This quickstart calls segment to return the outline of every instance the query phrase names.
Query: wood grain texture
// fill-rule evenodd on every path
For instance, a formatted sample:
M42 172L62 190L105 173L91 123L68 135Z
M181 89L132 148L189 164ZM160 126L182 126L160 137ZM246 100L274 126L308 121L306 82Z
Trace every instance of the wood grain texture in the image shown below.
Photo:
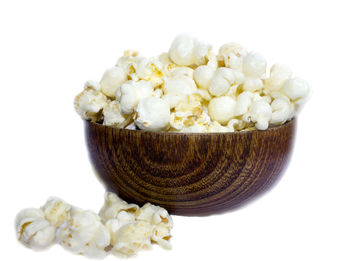
M252 131L229 133L171 133L119 129L85 121L86 139L91 161L98 175L109 190L117 193L124 199L141 205L148 202L164 207L172 214L200 216L219 213L233 209L254 198L269 188L279 177L285 169L289 161L294 141L296 121L292 120L281 126L271 128L265 131Z

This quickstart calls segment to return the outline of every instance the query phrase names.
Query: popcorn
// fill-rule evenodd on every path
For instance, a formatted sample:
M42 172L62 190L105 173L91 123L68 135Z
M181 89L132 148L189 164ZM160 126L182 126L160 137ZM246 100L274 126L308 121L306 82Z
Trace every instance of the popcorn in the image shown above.
M276 98L278 99L274 99L274 100L271 104L272 113L270 123L273 124L282 124L288 120L290 120L292 118L293 114L293 109L291 105L290 104L289 100L281 98Z
M24 209L16 216L15 225L16 229L17 239L26 246L32 248L37 249L41 249L46 248L54 242L55 238L55 226L52 226L49 221L46 220L44 212L40 209Z
M83 119L97 121L101 118L101 114L100 113L107 102L107 99L105 95L100 92L95 90L96 89L88 88L82 92L78 95L76 97L74 103L75 109L77 112Z
M120 88L120 93L117 92L117 100L120 101L120 105L121 111L122 113L127 114L133 113L140 100L149 97L151 97L153 93L153 87L151 83L146 81L140 80L142 81L129 81L123 84Z
M247 77L257 78L261 78L264 77L266 70L266 64L267 64L265 59L263 56L256 52L249 52L243 59L243 71Z
M244 90L253 92L256 91L261 90L263 87L263 83L261 79L247 78L244 81L243 88Z
M96 81L90 80L86 82L85 82L84 86L84 90L88 89L92 89L91 88L97 91L100 91L101 89L100 83Z
M259 130L265 130L268 128L269 122L272 116L272 111L271 107L268 102L267 103L264 99L260 99L253 102L250 108L249 112L244 115L243 118L246 122L250 121L255 123L255 127Z
M181 77L188 77L192 79L194 74L194 70L192 68L186 67L177 67L172 70L171 75L172 78Z
M210 87L209 86L210 82L213 77L215 72L215 68L212 67L207 65L202 65L198 67L197 67L194 72L193 77L195 81L199 88L206 90Z
M209 84L209 91L212 95L217 96L221 96L225 94L229 89L232 84L234 83L235 79L233 70L229 68L218 68L215 72L215 73Z
M186 76L180 76L182 77L169 78L165 79L164 86L164 93L178 96L183 97L192 94L196 88L195 82L190 78Z
M95 258L101 258L106 256L105 248L110 245L110 235L108 229L101 223L101 219L98 215L91 211L78 209L79 208L71 208L70 219L64 222L57 230L56 236L58 243L68 250L76 254L80 254Z
M136 66L136 74L139 79L147 81L150 81L151 83L154 87L159 85L163 83L163 75L162 68L163 64L158 60L157 59L153 59L141 58L138 62Z
M127 225L116 231L115 238L116 238L116 242L114 246L111 251L115 254L128 257L136 255L140 250L146 250L151 248L151 236L153 226L149 222L139 221Z
M164 129L168 125L170 117L170 108L169 104L165 101L159 98L153 97L149 97L141 100L137 107L136 112L136 117L135 122L137 126L141 129L153 131L159 131Z
M210 46L199 42L188 34L183 34L176 37L172 43L169 52L169 56L174 63L178 65L183 65L187 66L195 64L200 65L205 63L205 57L208 53L210 49Z
M103 124L109 126L113 125L117 126L121 126L126 120L126 118L122 113L120 109L120 103L114 100L107 103L103 108L103 116L104 114Z
M211 121L209 116L206 111L202 111L201 113L194 111L183 111L179 110L181 111L176 111L170 114L170 120L169 124L174 130L186 132L198 132L199 129L204 130L200 132L206 132L207 127Z
M116 67L112 67L105 71L100 81L101 90L104 94L110 98L115 98L115 94L117 90L127 79L127 75L123 69L123 68L115 66Z
M142 59L142 57L140 56L138 51L134 50L126 50L124 53L124 55L118 59L116 66L121 67L126 73L128 77L129 78L133 78L136 71L137 64L140 59Z
M41 208L45 216L45 218L49 221L51 225L57 228L58 227L65 221L70 218L70 214L71 206L65 202L58 198L49 198L47 201Z
M290 79L292 75L292 71L286 66L279 64L275 64L271 67L270 72L270 76L267 80L266 78L266 88L270 91L275 91L281 89L281 88L285 83L288 79Z
M234 116L240 116L246 113L249 109L251 105L254 95L253 93L249 91L245 91L238 96L235 108Z
M141 221L145 221L149 222L154 225L157 225L162 223L164 224L168 224L168 226L172 228L173 224L172 218L170 216L166 209L153 205L149 203L147 203L139 209L137 211L135 214L136 218L136 220Z
M106 192L105 195L105 202L99 213L99 215L104 223L105 222L108 221L107 220L116 218L118 214L122 211L125 211L130 213L134 213L140 208L135 204L129 204L121 199L115 194L110 192Z
M304 104L309 93L309 85L299 78L292 78L292 71L287 67L281 64L274 64L266 75L267 62L263 56L256 52L248 52L244 47L237 43L227 43L220 47L217 55L210 45L199 41L188 34L183 34L176 37L172 43L169 51L152 58L143 57L137 51L131 50L125 51L123 56L118 59L116 66L107 70L102 78L101 82L89 81L84 85L84 91L75 98L75 107L78 113L83 119L115 127L135 130L140 129L155 131L182 132L208 132L239 131L257 129L265 129L270 126L281 125L295 117ZM216 98L225 97L221 100Z
M191 78L184 76L180 77L172 78L167 78L165 79L163 88L164 90L164 95L163 99L167 101L171 109L177 106L182 100L186 99L187 96L192 94L196 89L196 86L194 82Z
M292 78L285 82L285 83L282 88L282 92L284 93L292 100L302 99L306 97L309 93L309 87L308 83L304 80L299 78Z
M214 121L216 121L222 124L226 123L233 118L236 103L234 99L228 96L220 96L222 97L217 97L212 99L209 103L208 109L210 118Z
M141 208L140 208L136 214L136 220L141 221L145 221L150 223L154 226L151 233L151 239L156 242L165 249L169 249L170 245L169 241L171 237L170 231L173 227L173 222L171 217L165 209L151 204L147 203Z
M215 121L211 123L208 128L208 132L226 132L235 131L233 130L232 130L226 127L221 125L221 124L216 121Z
M141 250L151 248L152 243L156 243L166 249L170 249L171 230L173 227L173 222L171 217L167 211L163 208L147 203L141 208L134 204L129 204L121 199L115 194L110 192L106 192L105 197L105 202L98 215L91 211L78 208L70 205L58 198L49 198L45 204L39 209L32 208L22 210L16 217L15 224L17 237L19 241L28 247L39 249L45 248L56 242L71 252L94 258L104 258L109 252L116 255L127 256L132 256L136 254Z
M228 43L226 44L225 44L219 49L218 60L224 63L226 67L236 70L242 70L243 58L247 53L246 49L244 47L237 43Z
M132 213L124 211L120 211L116 216L116 218L110 219L106 221L105 225L108 230L109 230L111 239L111 245L114 246L117 242L117 234L116 234L119 229L124 226L135 222L135 217L134 213Z
M201 124L199 124L196 122L194 122L194 124L190 126L182 128L180 131L180 132L189 133L198 133L207 132L207 127Z

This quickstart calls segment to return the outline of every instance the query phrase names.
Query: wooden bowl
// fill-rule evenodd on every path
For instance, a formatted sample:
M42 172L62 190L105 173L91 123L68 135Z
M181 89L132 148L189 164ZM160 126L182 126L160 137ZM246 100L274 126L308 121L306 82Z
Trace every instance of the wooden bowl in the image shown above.
M87 145L92 163L98 175L109 190L117 193L122 198L130 202L141 204L148 202L164 207L172 214L199 216L219 213L230 210L247 202L263 192L274 183L286 168L291 155L295 133L296 120L292 120L280 126L270 128L264 131L248 131L229 133L174 133L119 129L86 121L85 126Z

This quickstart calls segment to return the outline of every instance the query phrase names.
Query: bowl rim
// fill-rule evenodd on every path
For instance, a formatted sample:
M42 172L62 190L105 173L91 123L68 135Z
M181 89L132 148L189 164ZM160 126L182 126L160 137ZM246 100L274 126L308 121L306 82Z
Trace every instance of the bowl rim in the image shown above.
M267 133L273 130L275 130L282 129L294 124L296 121L296 117L293 117L293 118L280 125L278 125L272 126L265 130L247 130L231 132L211 132L207 133L201 132L170 132L160 131L138 130L134 130L105 125L88 120L84 120L87 124L92 125L98 126L100 128L110 129L114 129L127 133L136 133L136 132L145 134L149 133L150 134L162 135L181 136L199 136L222 135L228 134L233 135L238 135L256 133Z

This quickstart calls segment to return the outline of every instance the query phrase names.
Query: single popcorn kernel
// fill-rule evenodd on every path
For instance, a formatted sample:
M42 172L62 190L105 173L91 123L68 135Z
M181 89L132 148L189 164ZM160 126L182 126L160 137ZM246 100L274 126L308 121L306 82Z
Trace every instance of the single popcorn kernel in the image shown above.
M64 221L70 218L70 212L71 206L66 203L60 199L56 198L50 198L45 204L45 205L41 207L45 215L45 218L49 221L51 225L55 226L56 228L60 226Z
M41 249L46 248L54 243L55 237L55 227L51 225L49 221L46 220L44 212L40 209L23 209L16 217L15 224L17 235L17 239L26 246L35 249Z

